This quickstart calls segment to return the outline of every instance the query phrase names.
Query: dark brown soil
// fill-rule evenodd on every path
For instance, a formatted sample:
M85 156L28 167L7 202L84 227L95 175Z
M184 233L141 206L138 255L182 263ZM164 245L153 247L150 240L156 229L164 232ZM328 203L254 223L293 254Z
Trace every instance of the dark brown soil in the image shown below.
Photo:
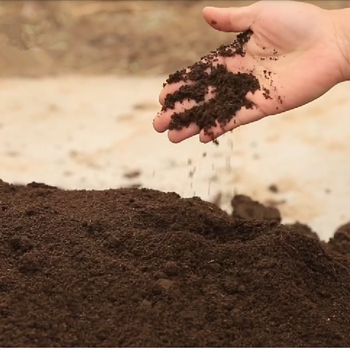
M255 220L273 221L280 223L281 221L281 216L278 208L265 206L258 202L254 201L250 198L246 196L242 195L236 195L231 202L233 210L233 217L235 217L247 220L250 220L257 219Z
M337 229L334 235L334 238L331 238L328 244L330 247L344 255L349 258L350 258L350 223L348 223L343 225Z
M341 242L349 240L343 234L335 236L330 245L323 244L300 231L279 224L274 220L262 221L233 218L212 204L196 199L182 199L176 194L143 189L124 189L104 191L65 191L43 185L33 184L23 187L0 182L1 203L0 208L0 347L115 347L119 346L156 347L166 346L177 347L197 346L210 347L290 347L299 346L348 347L350 343L350 281L349 246ZM248 198L240 197L238 201L248 203Z
M244 56L245 52L244 47L250 38L252 31L247 31L238 35L236 40L231 45L224 45L212 52L190 67L188 72L184 69L169 76L166 82L168 84L179 82L189 83L182 86L175 93L167 95L162 110L173 109L176 102L182 102L185 100L194 100L198 105L183 112L173 114L169 126L169 130L179 130L192 124L196 124L201 129L208 133L210 129L218 124L223 127L235 117L236 113L244 107L249 109L253 107L253 103L246 98L248 92L254 92L261 88L258 80L252 73L235 73L229 72L224 64L217 64L218 57L233 57L236 55ZM215 96L208 101L205 101L205 97L210 90Z

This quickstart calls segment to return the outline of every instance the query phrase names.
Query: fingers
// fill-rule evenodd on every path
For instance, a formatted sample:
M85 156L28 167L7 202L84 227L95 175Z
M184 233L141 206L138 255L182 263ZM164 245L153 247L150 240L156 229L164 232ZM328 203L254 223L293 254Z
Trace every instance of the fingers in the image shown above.
M251 109L246 109L248 108L243 107L233 118L229 123L222 127L217 123L217 126L213 128L208 132L201 130L200 135L200 142L207 143L213 140L227 132L232 130L242 125L245 125L256 121L263 118L265 116L259 109L255 107Z
M186 84L183 82L176 82L178 83L167 84L161 91L159 97L159 103L162 105L164 105L166 96L169 94L173 94L175 92L180 89L181 85L182 86ZM187 82L186 85L191 84L191 82Z
M159 98L159 103L164 106L166 96L169 94L173 94L175 92L180 89L180 87L186 84L186 85L190 85L195 84L195 82L188 80L185 82L181 81L176 83L167 84L165 85L160 93ZM214 67L218 65L219 64L224 64L226 60L222 57L217 57L217 59L215 62L211 62ZM210 73L211 72L211 68L207 68L204 72ZM186 74L189 74L191 70L192 69L188 68L186 70ZM206 60L202 60L203 63Z
M174 143L178 143L195 135L200 134L200 142L207 143L217 138L227 132L233 130L239 126L248 124L264 118L265 114L255 107L250 109L243 107L233 118L229 123L222 127L217 123L217 126L213 128L208 132L199 129L198 125L192 124L186 128L179 130L170 130L168 134L169 140ZM154 119L154 127L157 132L165 132L168 128L172 115L174 111L179 112L183 111L196 105L195 101L191 100L189 101L185 101L176 105L174 110L169 110L162 113Z
M209 86L203 102L198 103L194 100L190 99L185 100L181 102L175 102L174 108L159 112L153 121L154 129L158 132L165 132L168 128L171 121L172 115L175 113L181 113L185 112L189 110L195 106L200 105L207 102L216 96L213 86ZM190 135L192 136L199 132L199 127L195 133L192 133L193 128L183 134L186 138L191 137L186 135ZM175 131L173 134L170 130L170 135L175 135ZM178 138L176 135L174 140ZM180 133L180 139L182 136ZM172 141L175 142L177 141Z
M165 132L168 128L173 113L180 113L184 112L189 109L190 109L196 105L196 102L193 100L185 100L182 102L176 102L173 109L167 109L169 110L159 112L158 114L153 121L153 125L155 130L158 132Z
M181 130L170 130L168 134L168 137L170 141L174 143L178 143L186 139L198 134L200 131L199 127L195 124L191 124L190 126Z
M168 84L166 84L160 93L159 98L159 103L162 105L164 105L165 99L168 94L172 94L178 90L181 86L185 84L183 81L180 81L180 82ZM190 71L190 69L188 67L185 74L189 73ZM186 84L190 84L193 82L186 82Z
M207 23L215 29L225 32L242 32L248 30L251 26L254 20L254 7L250 6L244 6L246 7L232 8L227 8L205 7L203 13L205 19Z

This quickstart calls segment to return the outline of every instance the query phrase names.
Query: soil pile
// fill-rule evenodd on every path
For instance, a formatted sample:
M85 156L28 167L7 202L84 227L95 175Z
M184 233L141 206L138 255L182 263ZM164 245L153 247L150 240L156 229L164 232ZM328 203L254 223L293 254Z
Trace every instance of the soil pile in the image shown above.
M231 44L222 46L215 50L187 69L180 70L169 76L166 83L170 84L180 82L185 82L175 93L167 95L162 110L173 109L176 102L182 102L185 100L193 100L198 104L192 108L183 112L173 113L169 126L169 130L180 130L194 123L201 129L208 133L210 129L218 123L222 128L235 117L238 111L244 107L248 109L253 108L253 103L245 97L249 91L253 93L261 88L258 80L252 73L233 73L227 70L226 66L218 61L220 57L233 57L237 55L244 57L246 53L244 47L253 33L249 30L238 35L236 40ZM214 96L207 102L205 98L209 91ZM266 90L266 98L270 98Z
M281 225L275 220L262 221L241 219L237 211L234 218L212 205L199 199L182 199L176 194L143 189L124 189L104 191L65 191L34 183L27 186L14 186L0 181L0 267L0 347L119 347L124 346L151 347L170 346L237 347L241 346L288 347L301 346L346 347L350 345L350 274L346 245L338 243L331 247L295 229ZM342 255L335 252L337 244L342 246Z

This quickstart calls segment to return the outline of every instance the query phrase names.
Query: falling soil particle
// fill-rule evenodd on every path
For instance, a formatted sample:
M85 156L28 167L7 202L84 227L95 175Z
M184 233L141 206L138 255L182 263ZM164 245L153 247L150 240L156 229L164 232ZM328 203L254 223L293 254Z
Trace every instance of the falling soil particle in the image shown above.
M169 84L180 82L191 82L191 84L183 84L175 93L166 95L163 111L174 108L176 102L182 102L188 100L194 100L197 104L196 106L183 112L173 113L171 119L169 126L169 130L180 130L194 123L207 134L211 133L210 129L218 124L223 127L229 123L243 107L250 109L254 108L253 103L246 98L248 92L254 93L261 88L258 80L252 73L235 73L229 72L223 64L217 64L218 57L233 57L237 55L244 57L246 53L244 47L253 33L249 30L238 35L236 40L232 44L222 46L212 52L190 67L189 70L184 69L176 72L169 77L166 83ZM208 102L204 99L210 89L214 96ZM216 136L212 134L214 139ZM264 93L268 96L267 92Z
M196 169L194 168L193 170L189 171L188 176L190 177L188 178L193 178L193 177L195 173Z
M98 191L66 191L35 183L24 187L0 182L1 203L0 208L0 347L350 347L350 261L346 255L350 252L349 237L343 228L328 245L310 237L297 227L292 228L281 225L277 216L273 219L247 197L235 198L234 205L245 203L245 213L251 207L253 212L246 220L228 215L214 205L196 198L182 199L176 194L143 189L125 189ZM268 221L255 220L267 216Z

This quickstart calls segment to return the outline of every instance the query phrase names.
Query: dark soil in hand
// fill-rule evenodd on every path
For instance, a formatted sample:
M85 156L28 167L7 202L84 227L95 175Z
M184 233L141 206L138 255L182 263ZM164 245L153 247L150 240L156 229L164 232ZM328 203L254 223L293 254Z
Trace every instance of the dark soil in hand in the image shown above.
M169 126L169 130L179 130L192 124L198 125L200 129L208 133L210 129L218 124L223 127L235 117L238 111L244 107L250 109L254 107L252 102L245 98L248 92L253 93L261 88L258 79L251 73L236 73L229 72L223 64L217 64L219 56L224 57L233 57L236 55L245 56L244 45L249 41L252 31L247 31L238 35L237 39L232 44L222 46L206 56L189 68L189 72L185 69L170 75L166 83L171 84L177 82L185 82L175 93L167 95L162 109L165 110L174 108L176 102L182 102L186 100L194 100L198 105L183 112L173 114ZM210 91L214 93L214 97L205 102L205 96Z
M0 210L0 347L190 347L319 347L348 347L350 343L350 265L347 255L350 250L349 235L345 229L333 239L331 244L322 243L295 228L289 228L261 214L262 207L251 201L252 213L243 220L238 212L233 218L212 204L196 199L182 199L176 194L143 189L125 189L102 191L65 191L43 185L33 184L23 187L0 182L1 205ZM249 198L242 196L233 201L236 209L239 203L245 203L244 213L249 211Z

